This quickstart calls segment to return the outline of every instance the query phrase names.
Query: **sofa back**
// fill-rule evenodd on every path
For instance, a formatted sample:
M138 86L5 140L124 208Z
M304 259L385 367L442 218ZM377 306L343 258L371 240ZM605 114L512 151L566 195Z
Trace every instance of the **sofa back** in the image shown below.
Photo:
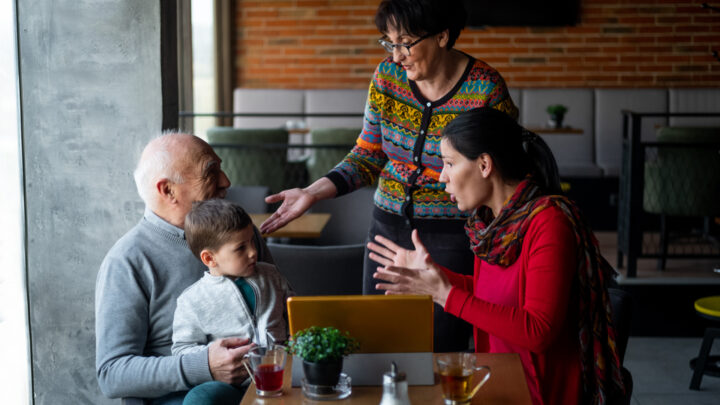
M550 133L539 133L556 155L561 177L614 177L619 175L622 153L622 109L640 112L666 113L685 112L703 112L720 113L720 89L710 88L638 89L550 88L544 89L510 89L511 97L520 110L519 122L526 127L546 127L548 118L546 107L552 104L565 104L568 108L564 123L568 126L582 130L582 134ZM362 119L368 91L361 89L310 89L306 90L250 89L237 88L235 92L234 112L255 113L267 112L310 113L349 113L357 116L339 117L306 117L304 121L308 128L344 127L351 128L362 127ZM643 119L642 140L654 141L656 131L662 126L720 126L720 117L674 117ZM241 128L284 126L287 120L302 120L296 117L262 118L258 117L235 118L234 125Z

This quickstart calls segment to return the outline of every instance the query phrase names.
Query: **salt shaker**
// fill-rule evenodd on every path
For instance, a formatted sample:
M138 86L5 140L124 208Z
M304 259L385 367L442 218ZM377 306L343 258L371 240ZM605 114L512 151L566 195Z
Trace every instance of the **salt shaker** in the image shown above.
M392 362L390 371L383 374L383 393L380 405L410 405L408 394L408 386L405 373L398 373L396 362Z

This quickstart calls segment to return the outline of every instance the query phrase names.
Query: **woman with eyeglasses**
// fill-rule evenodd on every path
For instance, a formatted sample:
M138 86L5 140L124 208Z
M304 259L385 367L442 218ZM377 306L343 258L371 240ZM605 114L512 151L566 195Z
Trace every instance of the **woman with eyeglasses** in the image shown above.
M383 35L379 42L391 55L379 64L371 81L365 110L364 125L354 148L333 170L304 189L292 189L267 197L267 203L284 202L261 227L262 233L270 233L301 215L319 200L337 197L368 185L378 184L374 199L375 207L369 233L369 240L381 235L406 248L412 248L411 231L419 230L434 259L445 267L466 274L471 274L473 258L468 250L469 242L463 230L463 223L468 214L459 210L438 180L442 165L439 147L443 128L462 112L479 107L492 107L517 118L517 111L501 75L487 64L454 48L455 42L465 25L466 13L461 0L384 0L380 4L375 17L376 26ZM448 314L436 306L434 346L436 352L459 351L469 349L472 328L468 323ZM365 256L363 293L378 294L372 275L379 264Z

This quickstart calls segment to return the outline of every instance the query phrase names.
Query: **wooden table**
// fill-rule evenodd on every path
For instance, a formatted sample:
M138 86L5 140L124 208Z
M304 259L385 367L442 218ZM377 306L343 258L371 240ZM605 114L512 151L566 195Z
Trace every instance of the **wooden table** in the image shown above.
M322 231L330 218L330 213L308 213L292 221L283 227L270 234L262 235L265 237L288 238L317 238L321 236ZM259 228L260 226L271 214L249 214L253 223Z
M491 377L485 385L481 388L473 399L472 404L478 405L499 404L516 405L514 404L531 405L531 400L519 355L512 353L494 354L476 353L479 363L491 367ZM276 398L258 398L256 394L255 385L251 384L240 405L265 404L269 405L276 404L280 405L307 404L378 405L382 395L382 386L353 386L351 397L340 401L314 401L304 397L300 387L291 387L291 375L287 371L284 375L283 395ZM424 404L438 405L443 403L441 387L439 383L432 386L409 386L409 396L411 403L415 405ZM285 369L290 371L291 365L287 364ZM293 359L289 358L288 363Z

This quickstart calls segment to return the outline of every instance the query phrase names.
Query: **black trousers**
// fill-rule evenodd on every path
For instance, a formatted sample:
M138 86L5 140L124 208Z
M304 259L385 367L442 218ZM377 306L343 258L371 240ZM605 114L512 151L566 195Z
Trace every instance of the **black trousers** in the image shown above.
M434 230L432 226L417 225L419 236L435 262L458 273L469 275L473 275L473 256L468 239L461 226L457 226L451 231L446 229ZM471 348L472 325L456 317L445 312L441 305L435 304L434 313L434 352L450 352L465 351ZM414 249L411 237L412 226L408 224L387 223L374 218L369 229L368 240L374 240L375 235L381 235L391 240L400 246L407 249ZM383 294L383 290L375 290L376 281L372 276L379 264L368 258L369 251L366 247L364 264L363 281L363 295ZM426 220L422 223L434 222L442 220Z

